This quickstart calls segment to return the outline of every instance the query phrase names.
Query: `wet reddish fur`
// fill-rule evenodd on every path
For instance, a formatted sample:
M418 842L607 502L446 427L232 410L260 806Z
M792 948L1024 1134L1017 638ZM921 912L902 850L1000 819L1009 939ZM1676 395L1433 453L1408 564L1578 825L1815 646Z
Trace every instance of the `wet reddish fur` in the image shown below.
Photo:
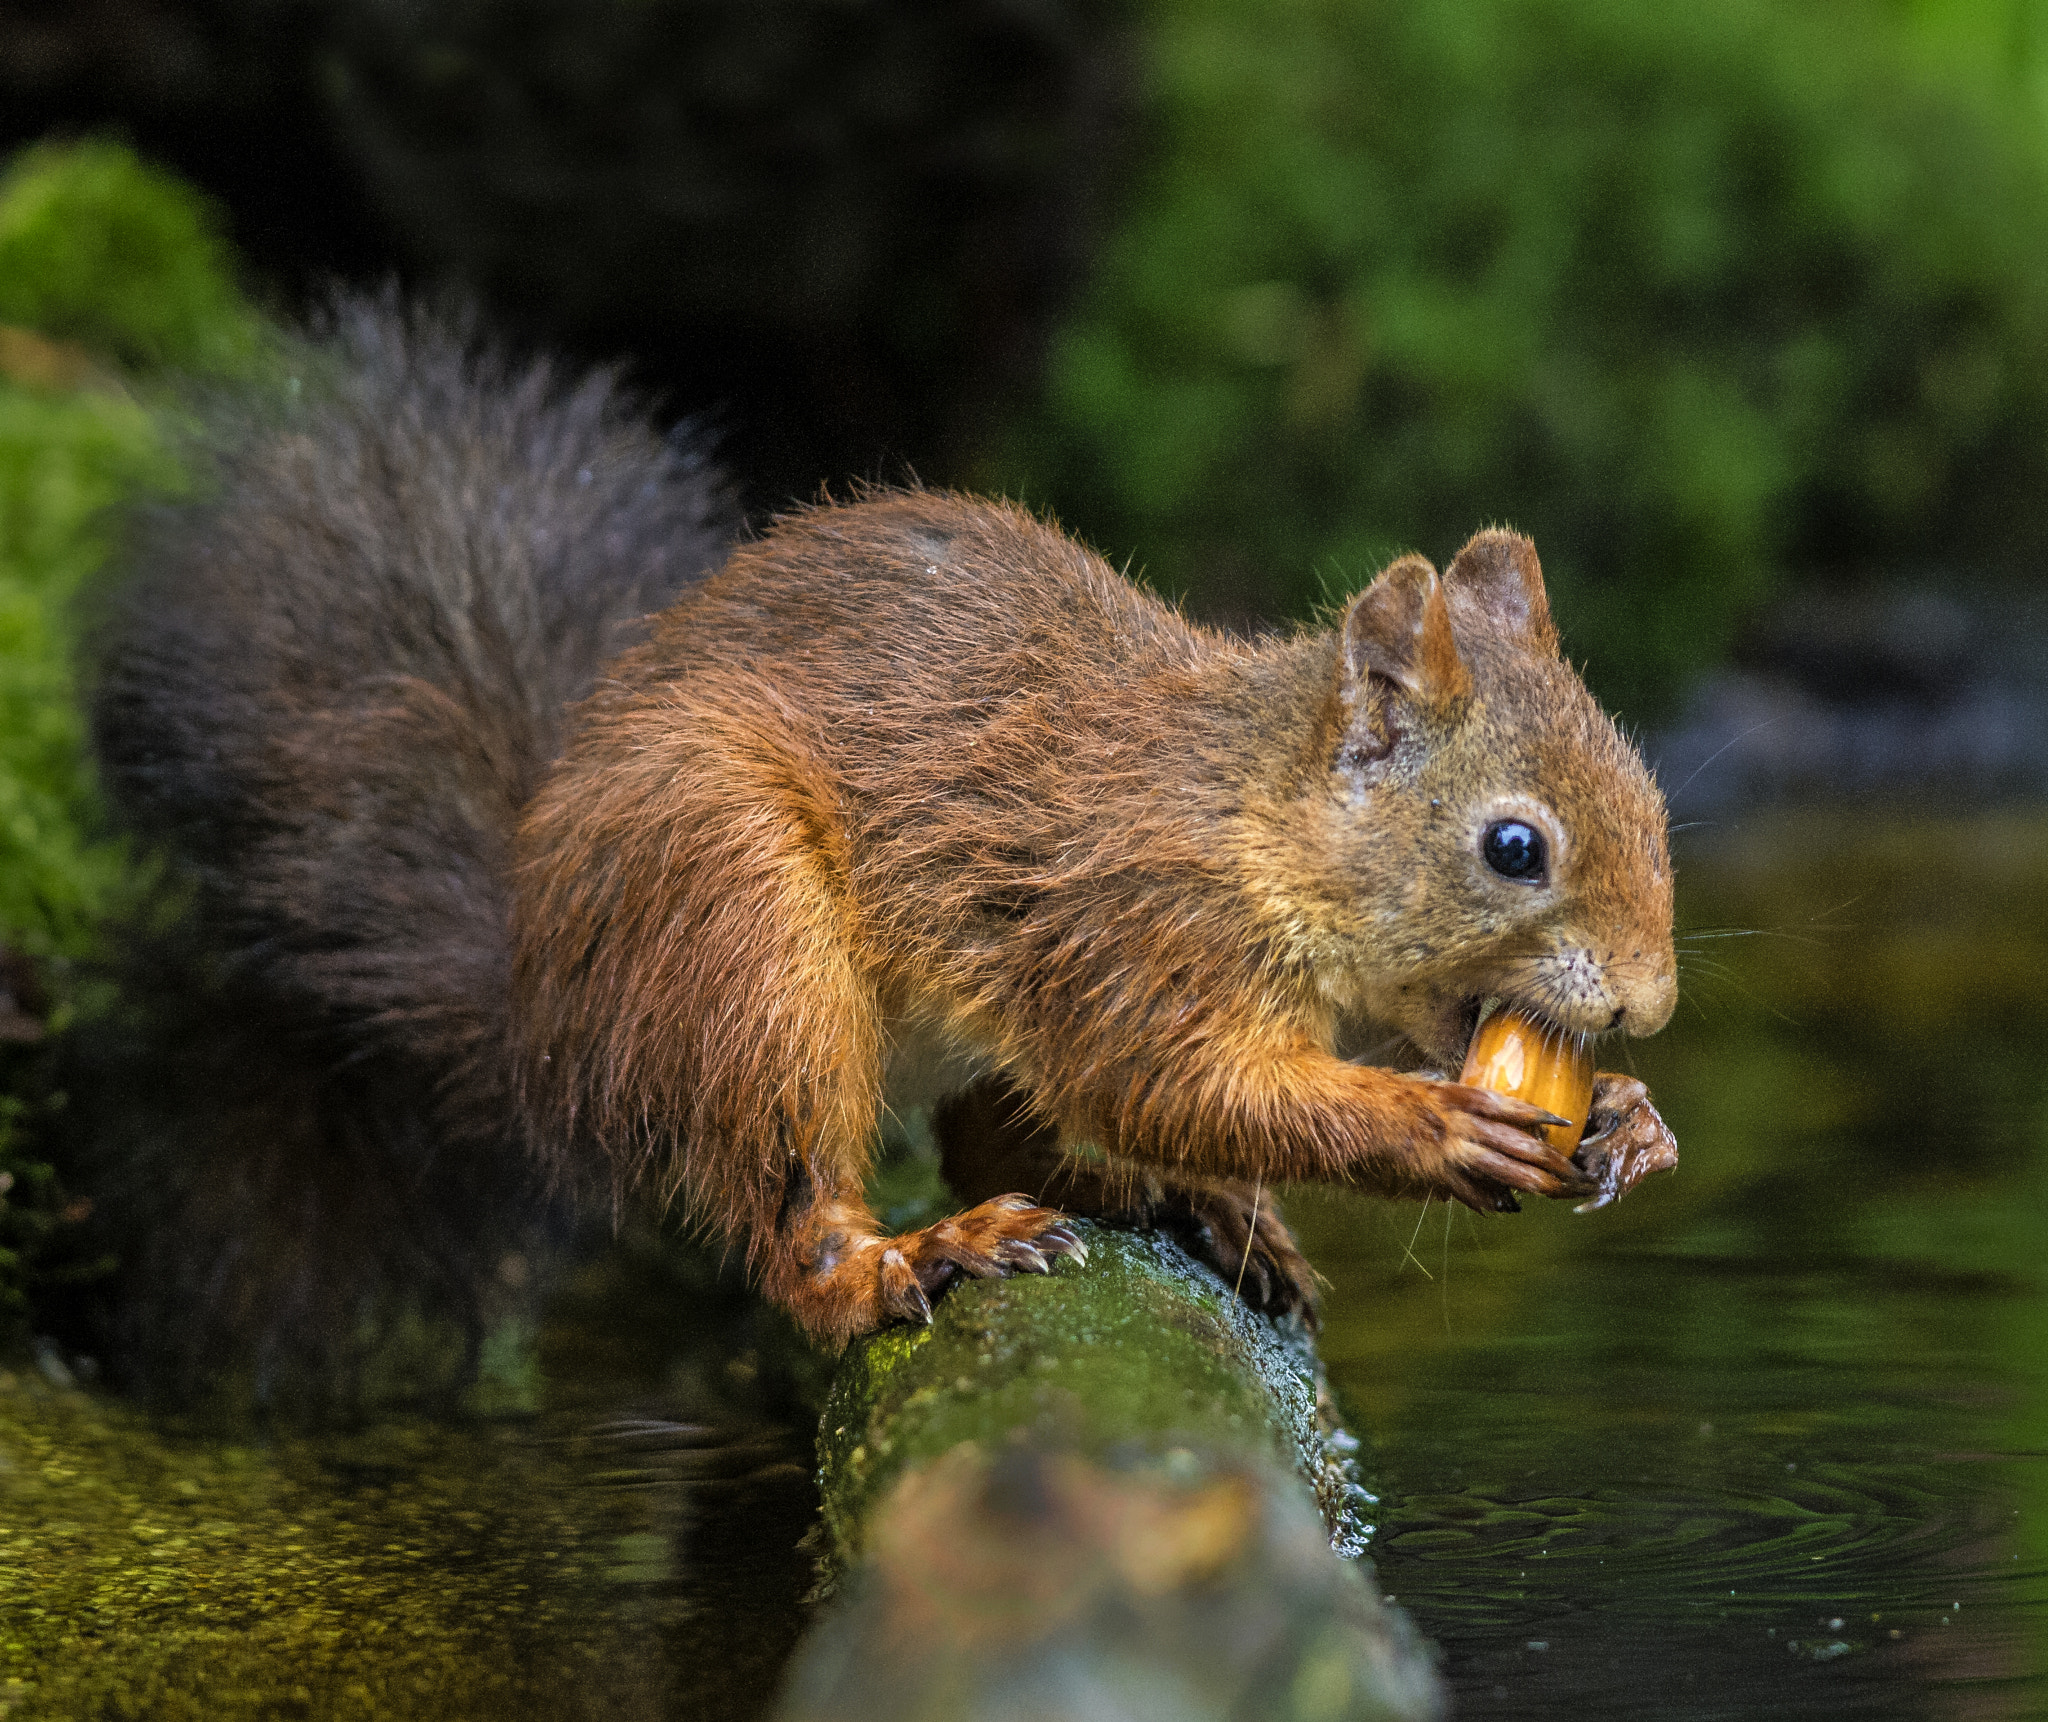
M742 1242L767 1291L828 1341L910 1314L952 1274L1032 1265L1030 1239L1061 1248L1056 1212L999 1199L926 1234L886 1240L860 1198L891 1034L906 1021L934 1023L980 1054L1060 1136L1184 1179L1339 1181L1393 1195L1447 1194L1490 1207L1504 1177L1483 1140L1515 1120L1471 1092L1340 1061L1331 1050L1345 987L1531 994L1564 1019L1613 1004L1655 1027L1668 1012L1669 892L1661 804L1636 759L1560 661L1526 541L1489 534L1438 582L1425 563L1383 580L1343 631L1250 643L1194 626L1020 508L919 491L806 512L781 523L662 616L583 707L574 739L527 812L518 840L513 999L523 1096L544 1140L571 1160L597 1151ZM1432 884L1429 816L1403 778L1470 745L1559 801L1593 808L1569 903L1599 924L1583 936L1499 922ZM1532 1156L1520 1187L1560 1194L1571 1169Z

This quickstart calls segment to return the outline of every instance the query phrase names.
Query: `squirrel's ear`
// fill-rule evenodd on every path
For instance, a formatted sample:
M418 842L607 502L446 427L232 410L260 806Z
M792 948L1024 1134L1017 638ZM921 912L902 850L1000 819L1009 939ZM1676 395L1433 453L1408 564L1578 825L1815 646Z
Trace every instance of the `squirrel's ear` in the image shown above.
M1472 604L1502 630L1540 652L1556 654L1559 642L1551 617L1539 561L1533 543L1524 535L1499 528L1475 534L1453 561L1443 578L1458 605Z
M1471 692L1471 677L1455 641L1444 586L1431 564L1419 555L1406 555L1389 566L1352 603L1342 623L1346 666L1352 681L1362 682L1370 672L1388 679L1424 707L1439 707L1462 699Z

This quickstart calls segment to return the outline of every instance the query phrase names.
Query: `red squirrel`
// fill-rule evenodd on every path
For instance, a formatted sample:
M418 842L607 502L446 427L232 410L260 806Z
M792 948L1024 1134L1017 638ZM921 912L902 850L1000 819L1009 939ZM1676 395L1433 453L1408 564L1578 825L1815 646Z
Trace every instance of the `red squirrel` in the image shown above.
M1248 640L1196 624L1018 505L908 488L792 512L718 561L731 515L704 461L652 439L607 389L493 361L431 322L360 304L345 311L325 394L243 432L204 498L141 532L140 573L104 644L95 728L108 785L136 827L186 857L203 925L279 1040L326 1061L394 1154L430 1154L474 1185L517 1181L520 1154L653 1187L740 1244L764 1291L828 1345L929 1310L952 1278L1042 1270L1080 1247L1069 1214L1127 1211L1178 1224L1269 1309L1313 1308L1311 1277L1262 1191L1299 1179L1505 1209L1518 1193L1584 1197L1592 1160L1663 1164L1671 1141L1641 1084L1605 1073L1577 1159L1530 1133L1550 1115L1507 1097L1338 1057L1339 1035L1375 1023L1454 1071L1486 999L1504 999L1587 1035L1654 1033L1676 996L1665 809L1650 774L1559 653L1534 548L1511 531L1483 531L1443 571L1403 556L1322 629ZM861 1194L883 1106L929 1102L964 1213L903 1237L885 1236Z
M1180 1185L1211 1226L1264 1185L1308 1179L1495 1209L1514 1191L1584 1197L1586 1170L1524 1129L1548 1115L1486 1091L1347 1062L1332 1051L1343 1019L1383 1022L1453 1070L1487 997L1523 1004L1571 1031L1652 1033L1676 996L1664 807L1647 771L1559 654L1534 548L1512 532L1482 532L1440 576L1419 556L1396 561L1326 630L1248 642L1193 624L1017 505L911 490L786 516L664 612L578 711L569 743L520 821L514 873L513 1031L522 1095L543 1136L679 1195L745 1246L766 1291L829 1342L928 1311L950 1277L1034 1269L1076 1245L1059 1208L1006 1192L920 1232L884 1236L861 1193L890 1076L925 1071L1001 1087L983 1130L1100 1147L1099 1183ZM1595 1100L1607 1130L1647 1148L1664 1134L1641 1086L1609 1074ZM1306 1276L1277 1228L1256 1252L1283 1302L1306 1301Z

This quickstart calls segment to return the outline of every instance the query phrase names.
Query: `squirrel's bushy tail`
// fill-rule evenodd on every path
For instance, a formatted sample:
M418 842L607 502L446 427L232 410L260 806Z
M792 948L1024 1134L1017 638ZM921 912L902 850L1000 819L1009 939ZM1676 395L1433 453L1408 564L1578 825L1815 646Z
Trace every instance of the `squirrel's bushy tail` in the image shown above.
M97 1177L123 1260L115 1342L131 1376L178 1388L246 1357L262 1382L333 1380L394 1321L451 1316L472 1362L487 1281L536 1204L505 1058L509 855L517 815L562 742L566 711L650 613L723 557L735 519L722 479L691 441L652 433L609 376L569 377L548 363L515 366L477 342L462 321L404 309L389 299L343 302L308 346L286 402L252 407L208 442L198 500L144 514L97 632L93 732L107 796L128 829L169 854L192 899L182 932L129 987L148 1003L120 1059L85 1083L146 1112L93 1129L128 1145Z

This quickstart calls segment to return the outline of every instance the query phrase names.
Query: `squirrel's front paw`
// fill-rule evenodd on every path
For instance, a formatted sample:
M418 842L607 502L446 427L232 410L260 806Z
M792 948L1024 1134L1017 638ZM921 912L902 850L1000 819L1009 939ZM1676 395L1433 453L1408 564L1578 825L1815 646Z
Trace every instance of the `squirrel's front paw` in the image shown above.
M1594 1186L1592 1194L1575 1211L1584 1212L1603 1207L1618 1199L1648 1174L1675 1167L1679 1156L1674 1137L1651 1102L1645 1085L1635 1078L1606 1071L1595 1075L1588 1130L1572 1158Z
M1565 1122L1543 1108L1485 1089L1447 1081L1428 1080L1421 1083L1442 1133L1435 1156L1434 1190L1481 1212L1518 1211L1517 1190L1554 1198L1596 1196L1600 1186L1577 1162L1532 1132L1535 1127Z

